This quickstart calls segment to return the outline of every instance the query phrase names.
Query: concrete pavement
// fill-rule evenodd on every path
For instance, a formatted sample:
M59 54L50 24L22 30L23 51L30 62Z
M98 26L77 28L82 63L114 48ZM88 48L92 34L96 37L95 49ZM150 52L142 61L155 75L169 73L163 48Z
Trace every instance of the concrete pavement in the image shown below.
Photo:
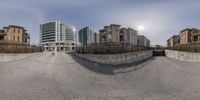
M101 65L83 60L62 52L59 52L56 56L52 56L51 53L43 53L30 57L16 61L4 63L0 63L0 100L196 100L200 99L200 63L191 63L174 60L164 57L153 57L144 61L139 63L126 65L116 66L111 66Z

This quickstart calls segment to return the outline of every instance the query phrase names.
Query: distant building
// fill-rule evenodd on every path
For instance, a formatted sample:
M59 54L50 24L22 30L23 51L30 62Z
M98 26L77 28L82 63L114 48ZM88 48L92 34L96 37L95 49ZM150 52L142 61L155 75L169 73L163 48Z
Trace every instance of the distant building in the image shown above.
M198 31L198 29L194 28L190 29L188 28L183 30L182 30L179 35L180 35L180 44L186 44L191 43L192 39L191 41L192 37L192 33Z
M63 35L64 37L65 35L64 41L69 41L67 42L75 41L76 36L75 38L75 32L76 30L74 26L66 25L67 26L63 27L65 30L65 31Z
M194 31L191 33L191 39L192 43L200 43L200 30L198 29Z
M100 30L99 33L100 31L99 37L100 35L100 42L117 42L126 43L130 43L134 45L137 45L137 33L138 35L137 31L131 28L121 28L120 29L121 25L112 24L109 26L104 26L104 29Z
M99 43L99 35L96 31L94 34L94 43Z
M104 26L104 29L103 29L98 32L100 32L99 36L100 34L100 42L120 42L120 36L119 38L120 32L120 27L121 25L112 24L109 26Z
M27 32L24 27L19 26L15 25L10 25L7 27L3 27L3 29L0 29L0 41L5 41L19 43L27 43L29 46L30 42L30 36Z
M180 44L180 36L178 35L173 35L172 37L167 40L167 47L173 47Z
M179 35L175 35L171 37L167 40L167 47L173 47L178 45L187 44L200 42L200 30L196 28L190 28L192 29L188 28L183 30L181 31L180 31Z
M68 25L62 23L58 20L54 21L52 21L45 23L41 24L40 27L40 46L41 44L44 48L44 50L53 50L55 49L59 51L74 51L76 44L74 37L75 33L76 30L74 26Z
M143 35L138 35L137 38L137 45L141 46L150 47L150 40Z
M126 42L130 43L134 45L137 45L137 38L138 32L135 30L131 28L128 28L127 31L127 36L126 34L127 38ZM149 43L150 43L150 42L149 41Z
M99 37L98 39L98 34L95 32L89 27L86 27L84 28L80 30L79 30L78 34L79 38L78 36L79 40L79 43L82 45L86 45L94 43L98 43L99 39L98 41Z

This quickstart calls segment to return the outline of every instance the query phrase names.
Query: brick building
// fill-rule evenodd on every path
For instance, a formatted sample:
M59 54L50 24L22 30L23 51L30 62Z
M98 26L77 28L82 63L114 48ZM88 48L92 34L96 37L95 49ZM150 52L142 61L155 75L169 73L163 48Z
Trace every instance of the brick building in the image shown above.
M200 30L196 28L190 28L192 29L188 28L186 29L185 29L181 31L180 31L179 35L175 35L171 37L167 40L167 47L174 47L172 46L187 44L200 42Z
M173 47L180 44L180 36L178 35L173 35L172 37L167 40L167 46L169 47Z
M190 29L188 28L183 30L182 30L179 35L180 35L180 44L188 44L192 42L192 33L195 33L199 31L198 29L194 28Z
M3 27L3 29L0 29L0 41L4 41L16 43L25 43L30 44L30 36L26 31L24 27L14 25L10 25L7 27Z

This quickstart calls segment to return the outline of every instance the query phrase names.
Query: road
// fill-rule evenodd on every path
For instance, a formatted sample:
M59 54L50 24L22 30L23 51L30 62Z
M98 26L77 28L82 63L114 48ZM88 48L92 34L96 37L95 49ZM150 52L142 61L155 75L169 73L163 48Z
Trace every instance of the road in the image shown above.
M139 63L126 65L116 66L112 66L100 65L95 63L89 62L62 52L59 52L56 56L52 56L50 53L46 52L30 57L26 59L4 63L0 63L0 100L200 100L200 63L192 63L184 62L163 57L153 57L144 61Z

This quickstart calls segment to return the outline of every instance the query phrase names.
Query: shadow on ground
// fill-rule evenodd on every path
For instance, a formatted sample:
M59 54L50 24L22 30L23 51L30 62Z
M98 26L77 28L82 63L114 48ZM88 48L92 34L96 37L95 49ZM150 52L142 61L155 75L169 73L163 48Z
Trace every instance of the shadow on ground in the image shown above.
M131 72L136 71L144 67L150 63L155 59L155 57L151 57L139 62L134 63L130 64L117 65L113 66L115 65L109 65L101 64L89 61L82 58L74 55L75 54L69 54L73 59L74 60L79 64L84 67L91 71L98 72L96 73L110 75L120 74L127 73Z

